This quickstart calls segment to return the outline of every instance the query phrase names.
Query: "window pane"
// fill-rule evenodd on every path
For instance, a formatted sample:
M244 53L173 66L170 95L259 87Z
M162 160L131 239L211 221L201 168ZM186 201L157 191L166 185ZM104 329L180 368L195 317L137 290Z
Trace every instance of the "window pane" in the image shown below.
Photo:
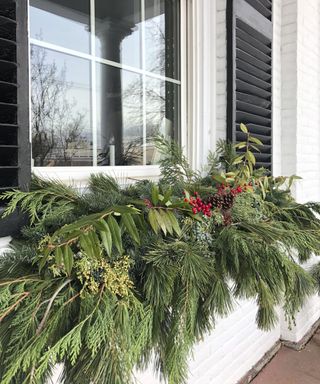
M30 0L30 15L31 37L68 48L88 53L90 49L90 15L90 0Z
M157 163L159 156L153 142L154 137L160 134L166 137L170 137L176 140L179 140L180 124L180 86L176 84L149 77L146 77L146 109L147 131L147 140L146 157L148 165Z
M95 11L96 15L96 53L99 57L119 63L141 68L141 39L140 35L141 23L141 15L140 0L96 0L96 7Z
M98 165L143 165L143 114L142 101L143 97L142 88L142 76L138 74L123 70L103 64L97 64L97 114L98 146Z
M92 165L92 139L90 97L90 65L89 61L35 46L31 46L31 79L32 83L31 96L32 131L32 153L35 166L69 166Z
M145 30L146 61L145 65L147 71L153 72L170 78L180 79L179 68L180 48L179 44L180 32L180 0L145 0L146 7L145 12L146 17Z

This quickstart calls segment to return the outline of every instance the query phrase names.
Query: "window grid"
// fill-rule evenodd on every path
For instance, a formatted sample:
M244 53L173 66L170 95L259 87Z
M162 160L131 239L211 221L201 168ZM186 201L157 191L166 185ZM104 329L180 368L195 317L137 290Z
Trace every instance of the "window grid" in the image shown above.
M141 58L142 60L141 69L96 56L96 35L95 2L96 0L90 0L90 53L85 53L33 38L30 38L30 45L33 45L87 60L90 61L91 75L91 90L90 95L92 111L91 112L92 138L93 142L92 151L92 166L97 168L98 164L97 135L97 118L96 113L97 109L96 90L96 64L98 63L142 75L142 101L143 127L143 166L146 166L146 149L147 145L146 141L147 131L146 94L146 79L149 77L164 81L173 83L181 86L181 80L175 79L157 74L146 70L146 57L145 36L146 38L145 25L145 0L140 0L141 14Z

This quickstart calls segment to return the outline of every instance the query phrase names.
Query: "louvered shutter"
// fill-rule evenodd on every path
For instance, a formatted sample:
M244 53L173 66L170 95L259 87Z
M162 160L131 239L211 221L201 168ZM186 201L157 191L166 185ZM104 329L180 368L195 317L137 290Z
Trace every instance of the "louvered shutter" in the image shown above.
M246 124L250 132L264 143L260 153L256 151L257 167L264 167L272 171L272 37L273 33L272 18L272 0L228 0L227 7L227 92L227 136L229 141L236 142L242 141L246 136L240 131L240 123Z
M6 191L12 188L27 188L30 179L31 165L31 158L29 138L29 103L28 58L28 39L27 16L27 0L1 0L0 3L0 192ZM21 219L16 213L9 218L0 220L0 237L15 233ZM3 209L3 202L1 202L0 213Z

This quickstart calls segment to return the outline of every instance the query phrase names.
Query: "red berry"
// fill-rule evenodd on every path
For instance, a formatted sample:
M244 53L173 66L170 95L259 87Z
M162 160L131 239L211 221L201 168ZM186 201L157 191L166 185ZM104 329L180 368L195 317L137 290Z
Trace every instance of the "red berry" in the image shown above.
M197 212L197 208L193 208L192 211L195 215Z
M185 197L184 202L188 202L190 201L186 198Z

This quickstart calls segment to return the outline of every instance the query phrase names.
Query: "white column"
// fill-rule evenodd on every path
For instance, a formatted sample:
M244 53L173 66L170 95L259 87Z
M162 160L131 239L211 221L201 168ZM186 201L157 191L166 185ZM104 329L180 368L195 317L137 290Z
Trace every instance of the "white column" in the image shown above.
M188 5L188 84L188 152L191 163L194 168L199 169L202 165L206 164L207 156L210 150L214 149L216 138L216 54L215 45L216 47L216 0L189 0Z

